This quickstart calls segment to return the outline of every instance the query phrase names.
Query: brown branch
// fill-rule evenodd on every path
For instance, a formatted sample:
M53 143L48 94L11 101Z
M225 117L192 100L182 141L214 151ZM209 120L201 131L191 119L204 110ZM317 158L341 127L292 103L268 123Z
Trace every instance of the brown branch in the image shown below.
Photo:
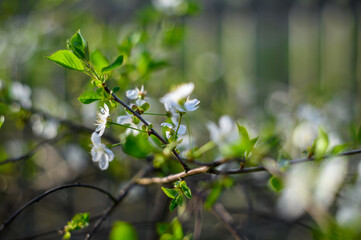
M240 240L248 240L248 238L247 237L242 235L239 233L234 225L234 222L232 217L223 206L222 204L218 203L217 203L212 207L211 212L215 215L222 221L224 225L227 229L233 236L235 239Z
M58 186L47 191L34 198L25 204L20 208L10 217L0 226L0 232L4 230L13 220L27 208L31 206L31 205L40 201L40 200L53 193L64 189L77 187L84 188L89 188L97 191L102 193L107 196L114 202L112 203L116 202L116 199L108 192L102 189L92 185L77 183L73 184L69 184Z
M235 169L226 171L221 171L213 168L226 162L226 158L222 160L213 162L215 164L211 165L203 166L192 169L187 172L184 171L180 173L174 174L165 177L159 178L161 177L142 178L137 180L137 183L141 185L158 184L163 184L179 180L179 179L183 179L190 176L205 173L209 173L219 175L223 175L242 174L254 172L267 171L267 169L263 166L243 168L243 164L239 169ZM336 155L325 155L317 159L324 159L332 157L350 156L361 153L361 149L355 149L357 150L352 150L340 153ZM315 157L307 157L303 158L290 160L287 163L291 165L307 162L315 160Z
M125 187L121 189L116 199L103 213L99 219L95 222L90 231L87 235L86 234L85 240L90 240L97 230L101 225L109 216L113 211L118 204L125 198L128 193L137 183L137 179L143 176L147 173L152 169L152 164L149 164L138 172L128 183Z
M53 144L57 142L63 138L68 134L71 132L67 132L67 133L62 134L55 137L54 138L45 140L40 142L33 148L28 152L20 156L6 159L0 162L0 166L10 163L19 162L17 161L25 160L33 156L40 147L45 144Z

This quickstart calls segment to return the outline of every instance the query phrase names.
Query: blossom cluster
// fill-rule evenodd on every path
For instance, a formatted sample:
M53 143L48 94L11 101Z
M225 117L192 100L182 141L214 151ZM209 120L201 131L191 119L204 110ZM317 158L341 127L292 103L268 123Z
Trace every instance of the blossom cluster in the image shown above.
M200 101L197 99L190 99L190 95L194 89L194 83L186 83L178 86L173 90L161 98L160 102L164 104L165 109L170 115L170 122L164 122L160 124L164 128L167 139L172 142L174 141L178 141L178 136L186 135L186 126L181 124L182 116L187 112L195 111L199 106ZM104 170L108 168L109 164L114 158L114 153L101 142L101 136L104 134L110 114L108 105L106 104L101 108L97 115L96 128L91 137L92 144L91 155L93 161L99 164L100 169ZM127 90L125 94L127 98L135 102L130 105L135 112L140 114L144 113L149 108L149 104L147 102L147 93L144 89L144 87ZM117 124L123 126L128 127L124 134L126 136L130 134L136 135L141 131L142 127L140 121L129 112L125 110L125 115L122 115L117 118Z

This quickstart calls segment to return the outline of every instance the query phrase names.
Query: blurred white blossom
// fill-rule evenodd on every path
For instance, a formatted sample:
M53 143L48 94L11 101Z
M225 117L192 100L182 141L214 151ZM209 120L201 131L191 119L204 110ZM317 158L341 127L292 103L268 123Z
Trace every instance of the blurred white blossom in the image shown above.
M192 92L194 89L194 84L192 83L186 83L178 86L173 90L160 99L160 102L164 104L165 110L174 114L178 111L180 112L195 111L199 106L200 101L196 99L189 100L189 96Z
M212 122L207 123L207 128L209 131L211 140L215 142L217 145L222 146L238 138L238 132L236 129L236 125L235 123L230 116L224 115L220 117L219 121L219 125L218 127L216 123Z
M99 166L101 170L105 170L108 168L109 164L114 158L114 153L103 144L101 142L101 138L99 134L95 132L94 132L91 137L91 140L93 144L93 146L91 150L92 160L99 163Z
M98 126L95 131L95 132L99 132L99 136L102 136L105 130L107 122L107 120L109 116L109 109L107 105L105 103L103 109L101 106L100 111L97 115L97 123L94 125L98 125Z
M30 87L19 82L13 82L11 88L11 95L13 99L19 101L20 104L25 108L30 108L32 105L31 98L31 92L32 92Z
M314 140L317 138L318 134L318 127L317 125L310 122L301 122L294 130L292 136L292 140L293 144L299 148L299 149L304 150L313 145Z
M299 218L305 211L311 211L311 216L313 211L327 211L333 202L338 191L346 175L347 167L347 159L339 157L325 160L320 166L313 163L306 163L292 166L284 178L285 186L280 195L277 206L282 216L291 219Z

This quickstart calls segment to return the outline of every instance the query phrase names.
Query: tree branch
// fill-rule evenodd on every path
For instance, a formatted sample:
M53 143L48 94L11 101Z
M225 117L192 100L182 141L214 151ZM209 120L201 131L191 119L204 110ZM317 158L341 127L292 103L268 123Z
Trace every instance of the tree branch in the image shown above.
M90 231L86 236L85 240L90 240L97 230L101 225L109 216L118 204L125 198L128 193L137 183L137 179L143 176L147 173L152 169L152 164L149 164L138 172L124 188L120 190L120 191L116 199L103 213L99 219L95 222Z
M10 217L2 224L0 228L0 232L4 230L13 220L27 208L31 206L33 204L40 201L40 200L49 195L55 192L68 188L80 187L81 188L89 188L95 190L108 196L112 201L114 204L117 200L117 199L113 197L110 193L102 189L92 185L77 183L73 184L68 184L59 186L51 189L43 193L31 200L25 204L20 208Z
M248 240L248 238L239 234L235 226L234 227L234 222L232 217L223 206L222 204L218 203L217 203L212 207L211 212L219 218L223 223L228 230L233 236L235 239L240 240Z
M27 159L33 156L40 147L45 144L51 144L55 143L65 137L69 132L62 134L55 137L51 139L44 140L40 142L33 148L28 152L22 155L17 157L11 158L6 159L0 162L0 166L10 163L12 163L17 162L22 160Z
M226 162L225 158L223 160L212 162L212 164L205 166L198 167L190 170L187 172L184 171L180 173L174 174L165 177L159 178L161 177L142 178L137 180L137 183L141 185L158 184L163 184L176 181L180 179L183 179L190 176L205 173L210 173L212 174L223 175L242 174L254 172L267 171L263 166L243 168L242 165L239 169L235 169L226 171L221 171L213 168ZM361 153L361 149L354 150L343 152L336 155L325 155L319 158L324 159L332 157L336 157L356 155ZM307 162L315 160L315 157L308 157L302 158L287 161L287 163L291 165Z

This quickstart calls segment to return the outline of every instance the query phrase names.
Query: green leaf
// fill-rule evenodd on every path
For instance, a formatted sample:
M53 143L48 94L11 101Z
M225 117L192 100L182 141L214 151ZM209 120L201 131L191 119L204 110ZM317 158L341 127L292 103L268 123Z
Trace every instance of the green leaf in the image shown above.
M179 218L174 218L171 223L170 225L171 229L171 232L176 239L183 239L184 235L182 226L178 219Z
M279 177L273 176L269 179L268 183L270 187L273 191L277 193L281 191L283 188L283 184L282 180Z
M90 60L92 63L97 72L101 73L101 69L109 65L109 61L106 58L99 50L96 50L91 54L90 59Z
M79 58L85 60L89 60L89 54L88 45L84 38L83 37L80 32L80 30L79 30L67 41L68 49L70 50Z
M190 188L188 187L185 181L181 181L180 186L184 195L188 198L191 199L192 197Z
M175 198L171 201L170 206L169 208L171 212L176 208L178 207L177 198Z
M1 115L0 118L0 130L2 126L5 120L5 119L4 115Z
M89 223L89 213L78 213L73 217L71 221L67 223L67 224L64 228L64 232L63 239L66 240L70 239L71 235L71 232L75 230L80 230L84 228L88 227Z
M184 195L180 194L173 200L176 200L177 204L177 205L182 206L183 204L183 196Z
M161 188L166 195L170 198L174 199L175 198L179 195L179 191L172 189L161 187Z
M116 60L114 62L107 66L102 68L101 72L103 73L106 72L110 71L120 66L121 66L121 65L123 62L123 55L119 56L118 56Z
M240 125L237 123L236 122L238 129L239 135L243 140L243 141L247 142L249 141L249 137L248 132L245 127Z
M127 136L126 140L123 146L123 151L127 154L134 157L139 158L144 158L146 157L152 152L153 148L150 142L142 134L138 134L137 136L132 135Z
M131 240L137 240L138 238L137 232L136 231L132 225L126 222L120 221L116 221L113 226L110 233L109 240L118 240L122 239Z
M328 137L326 132L320 128L319 131L319 135L317 139L316 138L315 153L316 157L320 157L324 155L326 153L329 143Z
M211 191L207 197L207 198L204 204L205 209L209 209L212 208L212 207L219 197L222 191L222 186L219 184L217 184L217 185L213 187Z
M113 88L112 91L114 93L118 92L120 89L121 88L117 86Z
M49 60L53 61L63 67L69 69L79 71L83 71L84 69L84 67L82 63L71 51L67 50L60 50L47 57Z
M148 110L150 106L150 104L149 103L145 103L140 106L140 107L144 112Z
M103 97L96 92L92 91L88 91L83 93L79 96L78 100L82 103L85 104L89 104L95 101L101 100L102 98Z

